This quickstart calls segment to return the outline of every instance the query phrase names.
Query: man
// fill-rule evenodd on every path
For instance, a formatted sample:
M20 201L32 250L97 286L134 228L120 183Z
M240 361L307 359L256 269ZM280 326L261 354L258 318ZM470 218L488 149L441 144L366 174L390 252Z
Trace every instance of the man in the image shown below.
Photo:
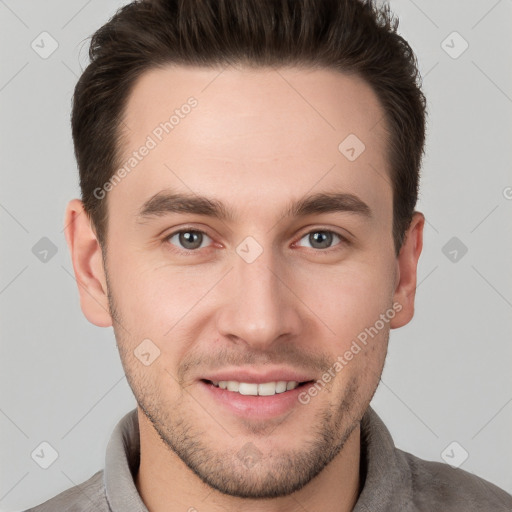
M444 464L424 461L395 448L388 430L369 406L383 370L390 330L408 324L414 313L417 263L421 252L424 216L415 210L425 133L425 99L419 87L414 53L400 36L388 10L370 2L314 0L155 0L129 3L92 37L90 63L75 88L72 125L83 199L70 201L64 221L84 314L95 326L113 326L122 363L139 407L120 421L107 448L105 469L31 511L199 511L238 510L281 511L512 510L512 497L487 481Z

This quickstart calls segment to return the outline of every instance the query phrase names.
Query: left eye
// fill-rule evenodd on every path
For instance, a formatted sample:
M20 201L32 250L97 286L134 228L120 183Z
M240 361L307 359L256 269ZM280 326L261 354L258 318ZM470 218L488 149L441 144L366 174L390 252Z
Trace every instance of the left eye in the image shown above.
M190 250L200 249L204 241L205 237L211 240L209 236L205 233L201 231L195 230L184 230L173 233L164 239L175 245L178 243L182 246L183 249ZM175 242L172 241L176 238Z
M315 230L306 234L301 240L306 239L310 245L311 248L316 249L326 249L330 248L335 236L340 241L346 240L340 235L334 232L326 230Z

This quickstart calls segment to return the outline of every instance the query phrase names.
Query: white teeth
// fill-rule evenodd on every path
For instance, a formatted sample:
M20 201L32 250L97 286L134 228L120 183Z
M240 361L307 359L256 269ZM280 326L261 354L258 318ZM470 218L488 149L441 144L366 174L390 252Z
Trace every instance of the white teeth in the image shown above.
M286 388L287 390L291 390L297 387L298 385L298 383L294 381L289 381L287 384Z
M287 385L286 381L278 381L276 384L276 393L281 393L286 391L287 389Z
M258 384L254 383L240 383L239 386L238 392L243 395L257 395L258 393Z
M258 384L258 395L267 396L271 396L275 394L276 394L276 383L272 382L267 382L269 383L264 383Z
M243 395L260 396L271 396L275 394L295 389L299 384L295 381L284 381L260 383L261 384L253 383L246 383L234 381L212 381L212 384L219 388L234 392L238 392Z
M239 383L235 381L229 381L226 383L226 387L228 391L237 392L239 391Z

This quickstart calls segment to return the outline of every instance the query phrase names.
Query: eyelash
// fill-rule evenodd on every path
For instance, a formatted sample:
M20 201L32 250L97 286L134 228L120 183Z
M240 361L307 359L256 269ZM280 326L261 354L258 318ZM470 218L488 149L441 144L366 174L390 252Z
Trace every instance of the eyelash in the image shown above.
M170 243L171 238L182 233L190 232L203 234L212 239L205 231L190 227L186 227L167 235L163 238L163 242L173 246L172 251L184 255L192 255L199 252L201 249L196 249L192 250L188 249L182 249ZM306 248L319 253L330 253L333 251L339 250L339 245L350 245L350 241L346 237L335 231L328 229L317 228L304 233L297 241L301 240L306 236L312 233L322 232L323 233L330 233L336 236L340 239L339 243L331 247L324 249Z

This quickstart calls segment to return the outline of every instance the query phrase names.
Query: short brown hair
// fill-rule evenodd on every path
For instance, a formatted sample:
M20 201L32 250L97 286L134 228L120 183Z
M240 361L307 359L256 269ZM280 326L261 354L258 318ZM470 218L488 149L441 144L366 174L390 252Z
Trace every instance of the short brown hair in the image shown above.
M356 74L366 80L376 94L385 112L384 120L389 132L388 154L393 192L393 236L396 254L400 250L417 201L421 160L424 152L426 101L420 87L415 55L408 43L397 32L398 22L385 3L380 7L370 0L136 0L119 9L113 17L92 36L89 52L90 62L75 86L72 111L72 133L80 177L80 184L84 208L90 218L101 246L106 248L107 201L98 198L94 192L108 182L120 165L121 124L127 100L136 81L145 71L170 64L210 66L243 64L254 67L274 67L290 65L325 68Z

